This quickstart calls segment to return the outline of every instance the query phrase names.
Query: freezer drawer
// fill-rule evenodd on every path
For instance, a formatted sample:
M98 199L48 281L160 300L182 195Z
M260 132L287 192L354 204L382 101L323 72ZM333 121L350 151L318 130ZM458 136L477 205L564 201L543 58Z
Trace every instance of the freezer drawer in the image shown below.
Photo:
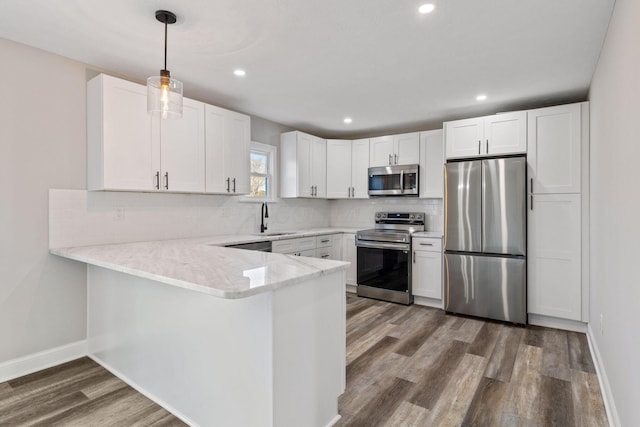
M445 310L449 312L470 315L522 324L526 324L526 262L524 258L509 258L468 255L445 253Z

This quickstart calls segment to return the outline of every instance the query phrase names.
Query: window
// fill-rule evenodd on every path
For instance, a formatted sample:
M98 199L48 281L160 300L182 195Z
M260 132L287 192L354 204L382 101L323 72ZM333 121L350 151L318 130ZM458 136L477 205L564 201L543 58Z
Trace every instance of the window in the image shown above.
M277 150L275 146L255 142L251 142L249 148L250 178L250 193L244 200L267 201L273 201L276 196L276 184L275 161Z

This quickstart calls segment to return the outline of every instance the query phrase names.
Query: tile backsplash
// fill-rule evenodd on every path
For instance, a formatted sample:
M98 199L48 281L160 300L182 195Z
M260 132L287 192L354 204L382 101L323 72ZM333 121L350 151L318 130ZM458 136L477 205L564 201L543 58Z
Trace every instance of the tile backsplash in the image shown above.
M261 216L261 203L241 202L238 196L195 195L191 194L107 192L90 192L82 190L50 189L49 194L49 248L193 237L229 234L246 234L259 232ZM330 202L326 200L281 199L276 203L269 204L269 231L307 229L329 226Z
M345 227L356 227L371 228L374 224L374 215L376 211L424 212L426 216L426 229L429 231L443 231L443 199L425 199L402 197L381 197L381 198L342 200L336 200L331 202L331 212L330 223L332 226Z
M260 225L261 205L257 203L241 202L239 197L229 196L156 193L102 192L90 192L83 190L51 189L49 193L49 248L206 236L213 235L258 233ZM428 231L443 231L442 199L387 198L358 200L279 199L276 203L269 203L269 231L297 230L331 226L355 228L373 228L375 211L425 211Z

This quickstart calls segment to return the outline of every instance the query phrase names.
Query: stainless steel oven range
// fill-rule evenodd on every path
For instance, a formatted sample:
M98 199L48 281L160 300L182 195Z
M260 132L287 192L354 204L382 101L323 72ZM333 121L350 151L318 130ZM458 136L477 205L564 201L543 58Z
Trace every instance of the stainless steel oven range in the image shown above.
M356 235L357 259L357 295L367 297L409 305L413 303L413 298L411 286L411 233L425 230L425 214L421 212L376 212L375 217L375 228L366 230L358 231Z

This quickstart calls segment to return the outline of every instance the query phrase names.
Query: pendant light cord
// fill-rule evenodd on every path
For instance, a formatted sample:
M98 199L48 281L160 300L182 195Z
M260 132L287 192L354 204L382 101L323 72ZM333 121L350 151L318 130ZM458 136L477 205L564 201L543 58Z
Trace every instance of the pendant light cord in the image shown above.
M164 68L166 71L167 67L167 27L168 25L166 19L165 22L165 30L164 49Z

